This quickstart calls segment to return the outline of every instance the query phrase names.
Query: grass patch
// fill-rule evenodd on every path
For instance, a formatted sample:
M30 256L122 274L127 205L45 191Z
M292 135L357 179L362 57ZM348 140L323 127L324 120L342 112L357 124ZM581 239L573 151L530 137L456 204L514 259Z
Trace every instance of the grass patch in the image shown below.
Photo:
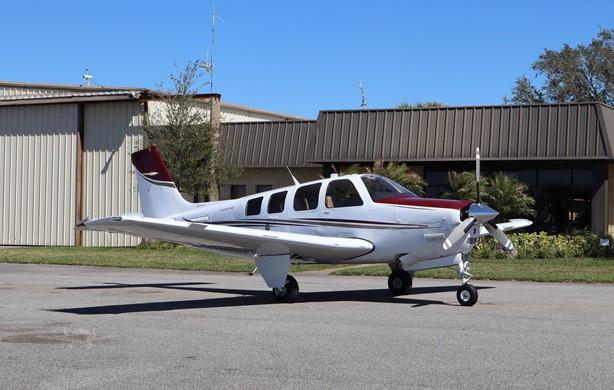
M474 279L491 280L509 280L547 282L575 282L598 283L614 283L614 259L608 258L555 258L553 259L474 259L471 263L471 268L470 272L474 275ZM334 271L334 275L342 275L389 276L390 270L386 264L377 266L348 268ZM456 270L451 268L417 271L416 277L446 279L458 278Z
M181 246L147 247L116 248L106 247L29 247L0 249L0 262L5 263L51 264L135 268L166 269L225 272L250 272L254 267L254 261L230 257L197 249ZM474 279L491 280L505 280L558 282L614 283L614 259L602 258L556 258L552 259L476 259L472 261L470 272L474 275ZM390 271L387 265L377 265L364 267L344 267L331 272L336 275L388 276ZM446 279L456 279L458 274L451 267L431 270L419 271L416 277ZM339 268L339 265L312 264L291 265L291 272L296 272Z
M0 263L43 264L73 265L113 267L163 269L226 272L249 272L255 267L254 261L230 257L193 248L181 246L165 246L156 248L144 247L124 247L120 248L104 247L29 247L0 249ZM293 264L290 272L296 272L337 268L337 266L317 264L305 264L297 265Z

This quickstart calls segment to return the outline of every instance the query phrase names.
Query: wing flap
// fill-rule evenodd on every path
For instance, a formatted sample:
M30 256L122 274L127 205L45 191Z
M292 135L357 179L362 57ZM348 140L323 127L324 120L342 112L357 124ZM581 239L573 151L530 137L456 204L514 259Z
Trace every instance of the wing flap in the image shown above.
M76 227L83 230L105 231L129 234L159 240L199 246L221 243L252 250L261 255L294 254L307 258L324 258L332 260L341 260L363 255L373 250L373 245L368 241L356 238L346 238L319 236L240 227L178 221L170 219L164 219L150 218L139 215L123 215L116 217L110 217L93 220L85 220Z

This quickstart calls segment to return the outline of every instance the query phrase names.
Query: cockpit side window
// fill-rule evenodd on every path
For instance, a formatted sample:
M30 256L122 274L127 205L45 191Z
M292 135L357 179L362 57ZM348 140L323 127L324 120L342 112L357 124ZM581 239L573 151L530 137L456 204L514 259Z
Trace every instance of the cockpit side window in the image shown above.
M387 197L405 194L405 195L416 196L414 193L397 183L387 178L377 175L368 174L361 176L363 182L373 201L377 202L379 200Z
M294 201L294 210L299 211L312 210L317 208L318 202L319 192L321 187L321 183L314 184L303 186L297 189L295 194Z
M330 182L327 188L325 200L325 206L328 208L334 208L345 207L360 206L364 204L358 192L352 182L347 179L341 179L339 180L335 180Z

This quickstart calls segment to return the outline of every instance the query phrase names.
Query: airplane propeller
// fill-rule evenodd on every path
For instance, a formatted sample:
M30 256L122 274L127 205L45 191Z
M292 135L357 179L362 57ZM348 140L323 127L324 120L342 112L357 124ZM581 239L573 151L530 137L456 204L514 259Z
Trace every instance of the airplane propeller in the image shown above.
M463 240L476 223L480 226L483 225L488 232L506 251L512 252L516 251L511 241L497 225L490 222L498 215L497 211L480 203L480 151L478 146L476 149L476 203L471 204L468 211L468 218L464 220L454 228L444 241L443 246L443 250L448 250L458 243Z

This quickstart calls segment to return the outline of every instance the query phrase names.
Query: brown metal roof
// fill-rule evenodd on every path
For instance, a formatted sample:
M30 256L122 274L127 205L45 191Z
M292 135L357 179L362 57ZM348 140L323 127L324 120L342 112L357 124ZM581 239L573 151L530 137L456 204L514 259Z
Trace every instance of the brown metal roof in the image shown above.
M614 147L614 109L599 103L571 104L482 106L478 107L460 107L334 111L321 111L317 121L317 127L308 149L312 152L307 161L316 162L365 162L383 159L389 161L410 161L473 160L476 146L481 146L482 159L517 160L537 160L612 159Z
M309 151L307 147L309 139L315 130L315 121L281 121L277 122L248 122L226 123L221 125L220 136L226 152L226 160L229 164L246 168L253 167L289 167L316 166L305 161Z

